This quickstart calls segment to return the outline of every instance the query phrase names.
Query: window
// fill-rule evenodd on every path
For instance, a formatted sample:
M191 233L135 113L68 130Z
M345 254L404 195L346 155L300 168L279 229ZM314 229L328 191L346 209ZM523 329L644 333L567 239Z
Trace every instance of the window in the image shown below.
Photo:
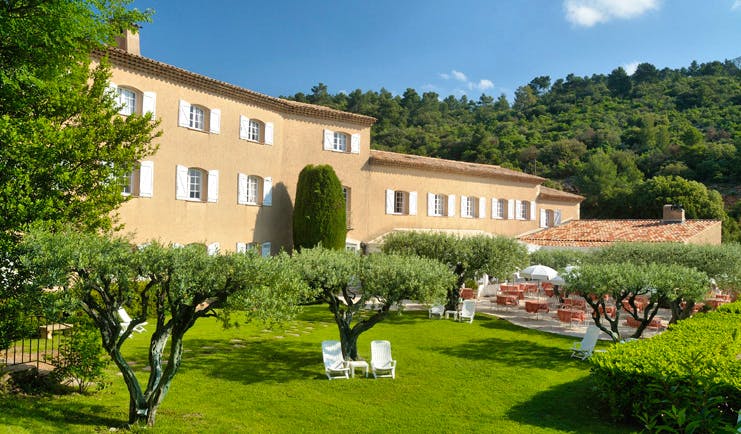
M558 226L561 222L561 210L557 209L558 210L546 209L540 209L540 227L544 228L547 227L553 227Z
M402 191L394 191L394 213L399 214L406 214L406 193Z
M442 216L446 215L446 210L447 196L442 194L428 193L428 216Z
M202 197L203 173L200 169L194 168L188 168L188 198L190 199L201 200Z
M260 130L261 130L259 121L254 120L250 120L248 125L247 138L249 140L259 142L260 140Z
M180 99L179 104L178 126L184 127L200 131L207 131L214 134L220 134L220 109L209 109L205 107L197 105L192 105L186 101Z
M189 122L188 126L193 129L202 130L204 129L204 110L197 106L191 106L189 116Z
M126 88L118 87L118 101L121 106L119 113L127 116L136 113L137 105L137 96L136 92L130 89Z
M147 197L153 197L153 177L154 163L151 161L142 161L133 171L125 175L121 178L122 190L122 195L126 196Z
M461 211L462 217L467 217L469 218L476 217L476 211L477 209L476 198L474 197L461 196Z
M529 201L520 201L519 206L517 210L517 215L518 219L525 220L530 220L530 209L531 205Z
M506 211L508 203L507 199L493 199L492 202L493 211L492 212L492 217L496 219L506 219Z
M334 132L333 145L333 151L346 152L347 148L347 138L346 134L339 132Z
M134 183L135 171L123 175L122 180L123 187L122 190L122 194L125 196L129 196L135 194L134 189Z
M265 178L255 175L249 175L238 173L238 204L247 205L272 206L272 177L266 177Z

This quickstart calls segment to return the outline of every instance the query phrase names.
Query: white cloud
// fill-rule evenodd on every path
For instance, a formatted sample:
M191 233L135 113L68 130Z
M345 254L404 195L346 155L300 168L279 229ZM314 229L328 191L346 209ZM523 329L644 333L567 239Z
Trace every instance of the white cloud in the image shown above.
M494 84L491 80L485 79L481 79L478 84L478 88L483 91L485 90L492 89L494 88Z
M442 79L447 80L451 79L450 78L450 75L446 73L440 73L439 75Z
M632 75L636 72L637 66L642 62L634 61L623 65L623 69L625 70L628 75Z
M741 0L735 0L731 8L733 10L741 9Z
M452 75L456 80L464 82L467 82L467 77L464 73L454 70L452 70Z
M649 11L658 9L660 0L564 0L563 5L566 15L566 19L574 25L586 27L591 27L599 23L604 23L614 19L628 19L640 16ZM739 3L741 0L734 0Z

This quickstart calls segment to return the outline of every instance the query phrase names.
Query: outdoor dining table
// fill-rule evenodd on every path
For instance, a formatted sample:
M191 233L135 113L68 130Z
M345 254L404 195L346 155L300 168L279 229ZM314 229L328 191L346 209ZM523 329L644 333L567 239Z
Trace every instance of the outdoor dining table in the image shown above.
M525 308L526 312L531 313L536 313L542 311L549 312L548 304L546 301L534 300L525 300Z
M554 295L554 291L553 287L544 287L544 292L547 297L551 297Z
M557 312L558 319L562 322L584 321L585 317L585 311L568 308L559 308Z
M510 289L506 290L500 290L500 293L507 295L515 296L516 298L521 300L525 298L524 293L525 295L525 291L520 289Z
M729 302L724 299L716 298L710 298L712 299L708 299L704 300L704 303L709 306L713 308L716 308Z
M522 289L526 292L536 292L538 289L538 283L534 282L528 282L524 284Z
M500 291L518 291L522 289L520 284L501 284L500 287Z
M518 301L517 296L500 294L496 296L496 304L502 306L516 306L518 305Z
M634 303L638 312L642 312L647 304L647 300L646 300L639 298L634 299ZM622 301L622 305L624 309L624 310L629 311L628 312L632 310L628 299Z
M581 298L565 298L564 300L564 304L568 306L570 306L577 307L582 309L586 308L586 300L585 300Z

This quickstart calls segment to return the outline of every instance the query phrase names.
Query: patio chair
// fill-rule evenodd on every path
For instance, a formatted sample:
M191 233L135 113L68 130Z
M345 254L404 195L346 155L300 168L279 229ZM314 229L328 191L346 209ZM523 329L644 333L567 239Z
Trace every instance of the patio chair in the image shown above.
M341 342L334 340L326 340L322 342L322 350L325 372L329 380L337 378L342 378L349 379L350 370L345 361L342 353Z
M461 311L458 316L460 320L468 319L471 324L475 316L476 304L475 300L464 300Z
M371 342L371 367L374 378L385 377L395 378L396 360L392 359L390 342L385 340L375 340Z
M439 319L442 319L445 311L445 306L443 305L435 305L431 307L430 306L428 313L430 319L434 316L432 315L437 315Z
M595 325L593 324L588 327L584 337L581 342L574 342L571 348L572 352L571 357L580 358L578 359L584 360L592 355L600 334L601 330ZM596 350L600 352L605 350Z
M126 311L124 307L120 307L117 311L117 313L121 321L120 323L121 329L120 334L123 334L128 328L132 321L132 319ZM133 331L140 333L147 331L143 326L148 324L146 321L141 323L137 324L133 327ZM129 337L133 337L130 334Z

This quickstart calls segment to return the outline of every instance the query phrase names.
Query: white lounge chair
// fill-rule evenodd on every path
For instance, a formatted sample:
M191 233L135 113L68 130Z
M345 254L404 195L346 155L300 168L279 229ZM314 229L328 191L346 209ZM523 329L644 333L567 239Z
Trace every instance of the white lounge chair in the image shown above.
M118 315L121 321L120 323L121 329L121 335L128 328L132 321L132 319L123 307L120 307L117 312ZM134 326L133 330L139 333L143 333L147 330L143 326L149 324L145 321ZM131 337L131 335L128 336Z
M592 355L600 334L601 330L595 325L593 324L588 327L584 337L581 342L574 342L571 348L572 352L571 357L580 358L578 359L584 360Z
M385 377L395 378L395 374L396 360L392 359L390 342L385 340L375 340L371 342L371 367L374 378Z
M439 319L442 319L445 312L445 306L441 305L435 305L431 307L430 307L428 312L430 320L434 316L432 315L437 315Z
M342 378L349 379L350 370L345 361L342 353L341 342L334 340L326 340L322 342L322 350L325 372L329 380L337 378Z
M463 303L461 312L459 314L459 320L463 321L464 319L468 319L470 324L472 323L475 315L476 305L476 300L464 300Z

